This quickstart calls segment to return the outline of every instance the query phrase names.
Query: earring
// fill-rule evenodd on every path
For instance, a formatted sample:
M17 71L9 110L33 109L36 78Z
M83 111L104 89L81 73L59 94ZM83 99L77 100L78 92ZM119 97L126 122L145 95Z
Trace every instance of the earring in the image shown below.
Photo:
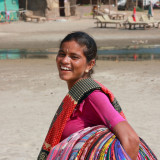
M88 73L90 71L87 70L84 72Z

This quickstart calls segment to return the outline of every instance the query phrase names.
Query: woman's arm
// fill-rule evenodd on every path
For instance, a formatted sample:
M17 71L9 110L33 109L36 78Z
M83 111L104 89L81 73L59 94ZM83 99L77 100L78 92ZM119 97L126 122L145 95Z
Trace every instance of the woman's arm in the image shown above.
M134 160L136 159L138 154L139 148L139 142L140 142L139 138L136 133L126 120L124 120L121 116L114 108L105 94L99 91L94 91L88 96L89 102L94 109L97 115L106 126L113 132L120 141L123 147L130 157Z
M140 141L138 136L131 126L129 124L127 121L123 121L114 126L112 130L115 135L120 141L123 147L132 160L136 160L136 159L138 155L139 149L139 145Z

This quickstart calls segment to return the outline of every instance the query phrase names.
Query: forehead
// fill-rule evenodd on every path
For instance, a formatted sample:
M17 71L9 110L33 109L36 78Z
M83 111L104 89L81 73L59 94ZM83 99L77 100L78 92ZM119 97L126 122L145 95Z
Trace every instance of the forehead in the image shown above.
M78 44L77 42L73 40L74 41L69 41L63 42L60 49L67 49L69 51L77 50L81 51L85 50L83 49L86 48L83 44L83 46Z

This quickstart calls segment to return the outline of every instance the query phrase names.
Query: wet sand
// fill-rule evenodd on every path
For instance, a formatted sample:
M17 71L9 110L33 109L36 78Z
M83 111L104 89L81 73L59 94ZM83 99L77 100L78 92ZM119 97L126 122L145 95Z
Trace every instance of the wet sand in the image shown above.
M9 60L0 60L0 93L1 101L0 112L1 129L0 133L1 141L0 145L1 149L0 160L35 160L39 152L45 137L54 114L64 96L67 92L67 87L65 83L59 79L54 57L50 57L49 59L31 59ZM141 137L148 143L159 159L160 155L159 151L160 145L160 114L159 116L160 110L159 106L160 102L160 79L159 75L160 61L141 61L133 62L123 61L119 62L107 61L102 61L98 60L95 69L94 78L109 88L115 95L121 105L128 120L140 137Z

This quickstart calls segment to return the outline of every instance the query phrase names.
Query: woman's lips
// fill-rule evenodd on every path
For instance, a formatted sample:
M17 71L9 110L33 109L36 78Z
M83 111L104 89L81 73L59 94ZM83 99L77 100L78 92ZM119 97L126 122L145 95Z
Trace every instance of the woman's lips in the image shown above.
M63 66L60 66L60 69L64 71L71 71L71 68Z

